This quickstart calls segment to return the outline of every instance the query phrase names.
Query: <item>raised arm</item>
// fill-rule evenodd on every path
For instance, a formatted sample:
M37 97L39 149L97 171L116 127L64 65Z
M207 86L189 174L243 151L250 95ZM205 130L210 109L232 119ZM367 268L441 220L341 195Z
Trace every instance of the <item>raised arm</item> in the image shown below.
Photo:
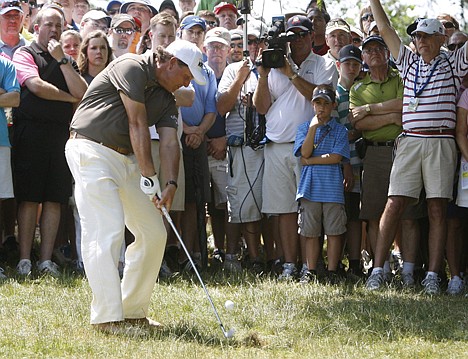
M374 18L376 22L381 35L389 49L393 57L397 60L400 50L401 40L395 30L392 26L389 19L386 14L381 4L380 0L370 0L370 4Z

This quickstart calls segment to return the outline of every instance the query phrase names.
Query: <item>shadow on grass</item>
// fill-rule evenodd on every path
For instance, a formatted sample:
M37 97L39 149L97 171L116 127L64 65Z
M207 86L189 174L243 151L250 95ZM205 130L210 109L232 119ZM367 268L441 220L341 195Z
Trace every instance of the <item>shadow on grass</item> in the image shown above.
M310 316L312 325L311 335L327 337L338 331L345 331L367 340L371 337L389 341L396 341L406 338L417 337L433 342L448 340L453 341L468 341L468 313L466 303L462 300L445 296L429 297L425 295L412 293L411 294L399 293L390 290L377 293L368 293L359 288L352 296L348 293L341 293L326 303L308 303L303 305L303 315Z

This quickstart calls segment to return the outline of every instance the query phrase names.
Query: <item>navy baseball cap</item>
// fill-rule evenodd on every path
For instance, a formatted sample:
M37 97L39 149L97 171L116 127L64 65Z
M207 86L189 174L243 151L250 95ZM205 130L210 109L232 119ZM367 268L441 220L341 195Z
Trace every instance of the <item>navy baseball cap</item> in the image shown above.
M198 16L192 15L190 16L186 16L182 21L180 24L180 28L181 30L190 28L197 25L202 27L203 31L206 31L206 24L204 20L200 17Z

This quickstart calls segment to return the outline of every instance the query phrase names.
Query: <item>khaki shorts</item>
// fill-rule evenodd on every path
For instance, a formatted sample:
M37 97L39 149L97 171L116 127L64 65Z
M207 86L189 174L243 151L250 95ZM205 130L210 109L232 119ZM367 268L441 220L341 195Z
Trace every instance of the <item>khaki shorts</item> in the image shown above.
M390 177L389 196L405 196L415 198L419 198L422 188L424 188L426 193L426 198L445 198L452 199L454 178L457 162L456 145L454 139L440 138L418 138L406 136L402 136L400 139Z
M171 210L176 211L184 211L185 195L185 175L183 163L182 150L180 150L179 170L177 184L178 182L178 187L175 194L171 208ZM153 160L154 166L159 176L158 175L162 191L165 187L165 185L169 179L166 174L161 171L161 165L159 153L159 140L151 140L151 152Z
M263 200L262 212L266 214L276 214L297 213L297 208L296 194L301 172L301 168L300 159L293 154L293 143L282 143L280 144L271 142L266 145L264 150L265 160L265 169L262 188Z
M264 176L264 153L262 149L255 151L248 147L243 146L239 147L231 147L229 149L229 166L227 191L229 222L236 223L245 223L257 221L263 217L261 211L263 199L262 194L262 184Z
M213 197L215 208L219 209L223 209L227 201L227 195L226 191L228 172L228 163L227 158L220 160L215 160L212 156L208 156L208 162L211 180L210 182L212 190Z
M299 234L305 237L319 237L322 233L322 224L324 229L325 235L330 235L335 236L340 235L346 232L346 226L347 220L345 211L345 207L343 204L335 203L312 202L301 198L299 206L299 214L298 218Z

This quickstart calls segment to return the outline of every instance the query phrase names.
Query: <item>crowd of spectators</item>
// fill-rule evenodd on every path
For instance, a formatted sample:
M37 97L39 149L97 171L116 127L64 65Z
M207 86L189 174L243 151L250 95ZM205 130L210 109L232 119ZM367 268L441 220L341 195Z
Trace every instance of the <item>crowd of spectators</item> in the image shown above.
M466 220L468 216L468 93L463 91L468 85L467 35L461 30L459 22L449 14L440 14L434 19L419 18L408 25L407 34L396 34L378 0L361 9L355 26L338 15L329 13L324 2L311 1L305 10L286 13L281 31L269 35L270 21L254 14L243 14L232 1L163 0L158 6L149 0L112 0L102 9L88 0L22 1L0 0L0 226L3 267L16 260L16 275L27 276L36 273L58 276L68 267L85 275L82 258L80 217L72 196L73 181L64 156L70 121L88 86L112 60L133 53L147 55L180 39L194 43L203 53L204 86L194 81L174 92L177 107L180 155L178 180L169 178L159 156L159 135L155 126L149 128L154 165L162 188L172 185L177 189L170 212L197 269L234 275L248 270L257 275L273 275L280 280L335 283L346 280L362 283L371 291L390 283L412 289L420 284L426 294L439 294L444 287L448 294L462 294L465 288L468 251ZM167 243L162 263L154 263L162 278L195 270L166 221ZM135 239L130 230L123 230L118 267L122 277L126 248ZM128 157L134 154L117 146L114 150ZM15 274L0 268L0 278ZM39 250L35 251L35 239L40 238Z

